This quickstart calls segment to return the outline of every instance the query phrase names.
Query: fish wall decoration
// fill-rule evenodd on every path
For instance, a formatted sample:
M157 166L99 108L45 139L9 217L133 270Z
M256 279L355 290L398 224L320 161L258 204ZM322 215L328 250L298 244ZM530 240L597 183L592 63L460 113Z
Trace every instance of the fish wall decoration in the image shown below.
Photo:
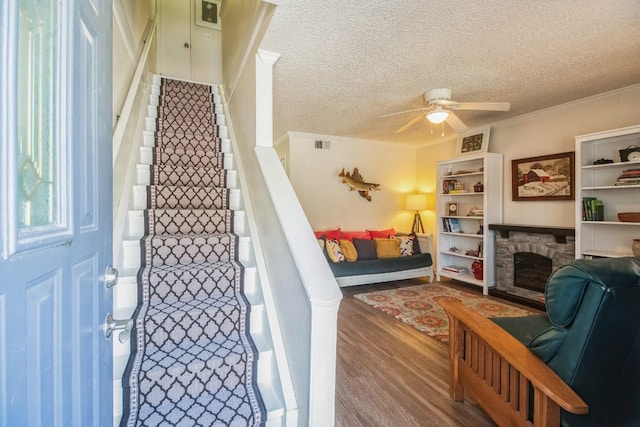
M350 187L350 191L358 191L361 197L365 198L368 202L372 201L369 192L373 190L382 190L379 188L380 184L370 183L364 181L363 177L359 173L357 168L354 168L353 173L345 172L344 167L338 176L342 178L342 183L346 184Z

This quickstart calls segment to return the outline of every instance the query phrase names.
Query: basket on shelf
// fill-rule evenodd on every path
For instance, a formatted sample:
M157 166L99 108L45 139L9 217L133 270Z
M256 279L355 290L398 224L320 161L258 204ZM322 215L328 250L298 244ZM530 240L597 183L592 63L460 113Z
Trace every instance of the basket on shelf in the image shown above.
M640 212L621 212L617 214L618 218L619 221L624 222L640 222Z

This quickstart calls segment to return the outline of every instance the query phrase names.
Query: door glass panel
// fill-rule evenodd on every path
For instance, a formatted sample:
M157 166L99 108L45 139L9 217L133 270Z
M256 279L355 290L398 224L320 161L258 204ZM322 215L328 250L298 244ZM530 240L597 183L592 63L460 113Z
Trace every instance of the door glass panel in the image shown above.
M18 223L20 230L59 223L56 195L60 183L55 180L58 154L56 140L57 128L55 83L57 79L56 57L57 51L57 9L58 1L44 0L20 0L19 4L17 81L18 175Z

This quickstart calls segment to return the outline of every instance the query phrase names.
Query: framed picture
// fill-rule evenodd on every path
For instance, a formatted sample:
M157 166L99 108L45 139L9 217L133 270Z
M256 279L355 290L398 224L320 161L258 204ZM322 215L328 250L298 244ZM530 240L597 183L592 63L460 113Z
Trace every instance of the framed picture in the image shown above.
M195 24L200 26L217 30L221 30L221 22L219 14L220 12L221 0L194 0L195 4Z
M517 201L562 200L574 200L575 174L574 152L566 152L556 154L512 160L512 200Z
M488 149L490 132L490 127L486 127L468 131L458 136L456 151L456 155L459 156L482 153L486 153Z

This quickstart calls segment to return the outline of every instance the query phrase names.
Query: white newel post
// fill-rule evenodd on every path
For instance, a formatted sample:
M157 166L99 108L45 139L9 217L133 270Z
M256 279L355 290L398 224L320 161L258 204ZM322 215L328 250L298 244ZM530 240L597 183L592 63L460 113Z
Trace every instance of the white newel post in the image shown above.
M256 59L256 146L273 146L273 92L272 88L273 74L273 66L280 56L279 54L263 50L257 50Z

